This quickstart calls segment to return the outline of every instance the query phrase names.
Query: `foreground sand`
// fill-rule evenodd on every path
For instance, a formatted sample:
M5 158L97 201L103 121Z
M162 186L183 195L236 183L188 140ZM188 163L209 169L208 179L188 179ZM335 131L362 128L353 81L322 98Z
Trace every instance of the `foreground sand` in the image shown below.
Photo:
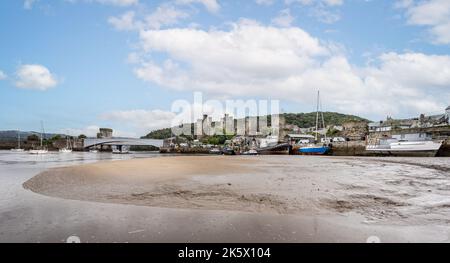
M364 224L417 225L448 225L450 216L450 182L448 178L450 167L447 159L416 159L312 157L286 156L231 157L227 156L181 156L179 157L143 159L98 163L72 167L51 169L36 176L24 183L25 188L45 195L69 199L168 208L238 211L266 214L285 215L296 215L331 216L342 215L351 217L355 215L362 216Z

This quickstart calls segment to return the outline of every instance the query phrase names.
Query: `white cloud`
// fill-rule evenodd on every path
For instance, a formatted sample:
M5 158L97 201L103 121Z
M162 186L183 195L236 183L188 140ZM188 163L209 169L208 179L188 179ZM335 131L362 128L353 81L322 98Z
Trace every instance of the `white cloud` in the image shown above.
M267 5L267 6L271 5L276 1L274 0L255 0L255 2L259 5Z
M189 17L188 13L173 6L169 4L164 4L159 6L151 13L147 15L141 19L136 19L135 12L129 11L125 13L118 17L109 17L108 22L112 25L118 30L122 31L126 31L148 29L160 29L161 27L173 25L178 24L180 20Z
M7 78L7 76L4 72L0 70L0 80L3 80Z
M46 90L55 86L58 84L56 77L45 67L41 65L31 64L26 65L21 65L18 69L16 73L17 79L15 83L16 87L27 89Z
M329 6L339 6L344 4L344 0L285 0L285 3L289 5L290 4L295 3L299 3L303 5L304 5L323 4Z
M409 24L414 25L424 26L429 28L428 31L431 38L430 41L436 44L450 44L450 0L438 0L416 1L401 0L397 2L396 6L402 8L406 8L406 14Z
M107 5L110 5L122 7L126 7L139 4L139 0L63 0L66 2L74 4L82 1L87 2L94 2ZM35 0L30 0L33 1L37 1Z
M273 18L272 21L273 24L283 27L290 27L295 19L291 14L290 9L285 9L281 11L280 11L277 17Z
M161 5L151 14L146 17L145 21L148 28L154 29L158 29L162 26L172 25L177 24L180 19L186 18L190 15L189 14L170 5Z
M159 110L130 110L126 111L115 111L102 114L99 118L115 123L117 123L123 126L128 126L132 129L138 132L142 136L146 134L150 131L158 129L171 127L173 118L175 118L176 114L172 112Z
M134 5L139 3L139 0L94 0L102 4L106 4L118 6L129 6Z
M314 17L321 22L330 24L336 22L340 20L340 16L336 9L336 7L340 6L344 4L344 0L285 0L286 5L290 5L296 3L309 7L309 12L312 17Z
M315 92L319 89L324 93L324 104L330 109L370 116L384 117L390 115L437 111L448 104L450 79L450 56L436 56L417 53L387 53L378 57L372 65L361 67L351 65L345 55L333 46L320 41L299 28L280 28L265 26L249 21L242 21L234 24L229 31L189 29L141 30L142 53L148 58L153 54L162 54L168 57L162 62L147 60L142 55L140 64L135 68L136 77L169 89L193 91L197 90L219 96L245 96L278 98L310 105Z
M209 12L213 13L217 13L220 9L221 8L219 2L218 4L217 0L177 0L175 1L179 4L189 4L198 3L203 5Z
M24 8L30 10L28 9L32 9L33 5L37 0L25 0L24 3Z
M137 29L138 27L134 19L135 18L135 14L133 11L129 11L118 17L110 17L107 21L112 25L118 30L122 31L133 30Z

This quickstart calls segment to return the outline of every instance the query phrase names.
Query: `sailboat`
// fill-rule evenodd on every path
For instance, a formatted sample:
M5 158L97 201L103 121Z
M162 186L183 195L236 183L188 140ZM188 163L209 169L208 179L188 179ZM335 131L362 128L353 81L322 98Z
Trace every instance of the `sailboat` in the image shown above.
M20 134L20 130L17 131L18 137L18 147L14 149L11 149L12 152L24 152L24 149L21 148Z
M330 150L330 149L331 148L326 145L322 144L318 144L318 140L319 118L319 114L321 115L323 128L325 128L325 124L323 114L321 107L320 95L320 91L318 91L317 98L317 106L316 117L315 138L315 142L299 148L299 152L302 154L315 155L323 155L327 154ZM326 138L326 133L325 136L325 141L327 141Z
M48 153L48 149L45 147L43 147L43 143L44 129L43 123L41 120L41 131L42 129L40 136L40 148L38 149L33 149L28 152L31 154L44 154Z
M66 147L59 149L59 152L62 153L71 153L73 151L72 148L70 140L70 137L66 135Z

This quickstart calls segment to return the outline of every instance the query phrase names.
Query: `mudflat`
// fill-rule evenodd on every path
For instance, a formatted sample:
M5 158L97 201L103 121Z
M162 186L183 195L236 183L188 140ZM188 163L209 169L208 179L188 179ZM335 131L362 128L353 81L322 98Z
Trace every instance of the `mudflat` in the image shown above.
M24 183L24 187L40 194L67 199L168 208L232 211L280 215L349 216L356 214L362 216L367 224L414 225L434 224L446 226L449 222L450 214L450 163L448 158L368 158L346 157L270 156L179 156L121 161L103 162L63 168L54 168L39 174Z

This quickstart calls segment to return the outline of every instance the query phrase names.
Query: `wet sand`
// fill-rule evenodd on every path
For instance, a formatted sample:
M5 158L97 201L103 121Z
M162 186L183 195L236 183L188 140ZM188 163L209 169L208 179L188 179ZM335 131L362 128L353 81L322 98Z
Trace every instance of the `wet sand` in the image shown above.
M25 188L44 195L66 199L164 208L190 210L242 212L265 216L295 216L328 218L343 217L342 226L363 229L368 226L381 226L385 229L393 228L397 226L414 227L447 227L450 222L450 163L448 158L438 159L416 158L367 158L276 156L182 156L167 158L138 159L123 161L105 162L62 168L54 168L39 174L23 184ZM340 238L346 240L352 233L340 234ZM325 240L322 236L316 240ZM341 232L335 228L335 233Z

